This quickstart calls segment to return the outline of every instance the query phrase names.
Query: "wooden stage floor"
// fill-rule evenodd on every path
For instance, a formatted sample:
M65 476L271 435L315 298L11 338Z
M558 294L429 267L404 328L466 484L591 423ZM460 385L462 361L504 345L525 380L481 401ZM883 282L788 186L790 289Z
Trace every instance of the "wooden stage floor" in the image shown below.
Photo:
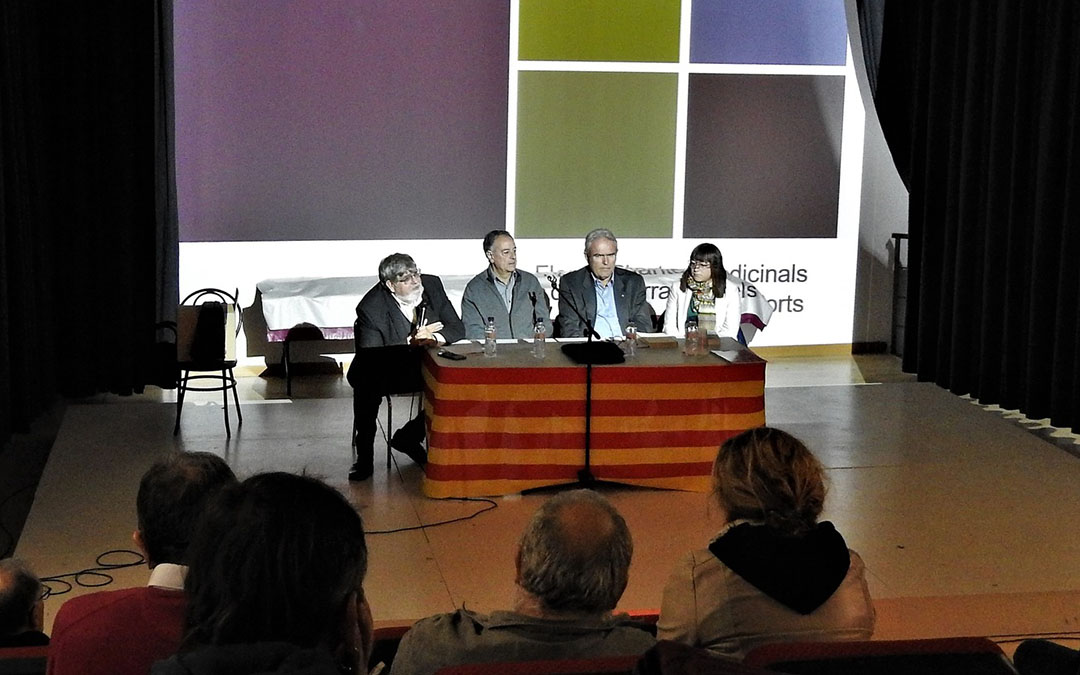
M830 488L825 514L866 561L878 613L877 639L986 634L1009 650L1022 635L1079 636L1080 618L1080 460L1070 452L1074 439L1048 440L993 411L902 374L893 357L837 357L771 358L767 371L766 420L804 439L827 467ZM135 494L140 475L161 454L174 449L211 451L223 455L241 477L265 470L308 471L339 487L359 509L369 530L370 572L365 586L378 620L409 620L464 605L481 611L508 606L512 592L514 547L523 525L545 495L501 497L487 502L434 501L420 495L420 469L398 453L389 473L377 444L375 476L365 483L349 484L351 391L340 376L303 377L294 382L294 399L285 399L281 381L249 375L242 379L244 426L226 442L218 399L204 395L185 406L182 435L173 438L173 393L156 391L125 399L106 397L68 406L15 552L47 577L92 568L99 553L131 547ZM718 526L701 494L630 488L604 489L629 522L636 543L630 583L620 606L625 609L657 608L668 571L682 553L705 543ZM112 570L112 588L146 583L145 567ZM50 597L45 605L48 626L63 600L95 589L76 586L70 593ZM395 399L396 425L408 419L408 399ZM470 520L435 526L431 524L483 511Z

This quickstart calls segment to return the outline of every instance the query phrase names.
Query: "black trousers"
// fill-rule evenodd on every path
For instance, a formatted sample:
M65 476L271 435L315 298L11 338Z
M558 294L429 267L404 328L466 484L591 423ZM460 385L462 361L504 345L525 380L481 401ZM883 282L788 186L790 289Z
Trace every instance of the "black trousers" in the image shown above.
M374 442L378 432L378 417L383 397L377 394L373 394L354 388L354 438L356 449L356 464L360 466L372 466L374 458ZM396 432L393 436L407 442L421 443L425 437L425 417L422 407L417 415Z

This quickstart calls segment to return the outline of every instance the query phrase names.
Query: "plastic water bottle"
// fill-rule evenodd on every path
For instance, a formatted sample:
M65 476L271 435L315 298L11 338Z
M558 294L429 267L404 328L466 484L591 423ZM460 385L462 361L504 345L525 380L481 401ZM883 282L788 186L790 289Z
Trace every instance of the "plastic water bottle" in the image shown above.
M696 320L687 320L685 327L685 340L684 347L686 356L694 356L698 354L700 349L700 336L698 324Z
M544 322L541 320L536 322L534 329L533 344L533 356L538 359L544 359L546 356L546 328Z
M636 325L632 322L628 322L625 331L626 355L631 357L636 355L637 341L637 330Z
M497 332L495 322L493 317L488 317L486 326L484 330L484 355L487 357L494 357L496 354L497 342L496 344Z

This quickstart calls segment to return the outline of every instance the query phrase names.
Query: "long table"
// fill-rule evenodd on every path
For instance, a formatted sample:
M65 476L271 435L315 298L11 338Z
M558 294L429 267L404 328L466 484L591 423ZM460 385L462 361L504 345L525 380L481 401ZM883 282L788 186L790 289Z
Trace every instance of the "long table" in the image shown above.
M572 363L554 342L547 345L546 359L535 359L528 344L499 344L496 357L485 357L479 344L459 344L449 348L468 357L454 362L428 351L423 358L429 450L424 491L430 497L498 495L575 482L578 470L584 466L586 367ZM723 350L724 357L711 354L684 356L682 344L640 349L623 364L593 366L591 437L591 470L596 479L634 485L705 492L709 489L711 468L719 445L733 434L765 423L764 400L765 361L732 339L714 340L713 347Z

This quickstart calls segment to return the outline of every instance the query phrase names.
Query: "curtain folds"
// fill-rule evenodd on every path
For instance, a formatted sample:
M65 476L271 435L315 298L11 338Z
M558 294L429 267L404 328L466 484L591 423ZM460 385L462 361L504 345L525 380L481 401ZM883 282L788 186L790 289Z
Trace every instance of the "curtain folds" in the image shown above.
M889 1L885 11L876 107L897 166L910 191L909 232L911 245L904 368L959 393L1074 429L1080 426L1080 341L1078 334L1080 190L1080 100L1080 7L1071 0L1002 0L994 3Z
M128 0L114 3L75 3L59 11L48 3L16 2L0 3L0 252L0 441L24 429L59 396L80 397L107 391L124 394L140 391L151 378L155 323L176 303L177 251L175 193L172 176L171 63L171 1Z

